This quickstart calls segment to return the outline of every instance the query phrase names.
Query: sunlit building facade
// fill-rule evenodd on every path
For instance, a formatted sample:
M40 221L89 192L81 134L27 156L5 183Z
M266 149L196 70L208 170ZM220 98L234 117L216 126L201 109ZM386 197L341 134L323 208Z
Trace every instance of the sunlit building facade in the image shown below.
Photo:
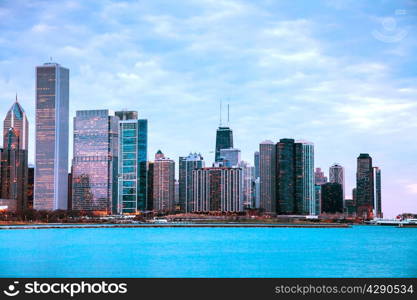
M113 115L109 110L84 110L82 111L77 111L74 120L74 134L72 176L73 185L72 183L73 193L72 206L73 210L77 210L96 211L106 213L117 213L117 197L118 131L118 117Z
M69 91L69 70L56 63L47 63L43 65L36 67L36 134L35 173L34 196L34 208L38 210L46 210L67 209L67 204L68 184L67 180L68 174L68 157Z
M119 120L119 152L118 156L119 160L118 181L118 212L123 214L128 213L136 213L148 209L147 192L148 181L147 176L147 123L147 119L138 119L138 115L136 111L119 111L115 113Z
M161 212L170 212L175 210L175 162L172 160L164 156L164 154L159 150L155 156L155 160L153 164L153 210Z
M383 217L382 208L382 201L381 197L382 192L381 188L381 169L378 167L373 167L374 172L373 176L374 180L374 199L375 197L374 204L374 209L376 217L382 218Z
M3 126L3 150L1 154L1 191L0 189L1 198L6 199L12 199L16 200L16 207L17 211L22 211L28 207L27 200L28 168L28 122L26 114L21 106L18 102L16 95L16 100L6 115Z

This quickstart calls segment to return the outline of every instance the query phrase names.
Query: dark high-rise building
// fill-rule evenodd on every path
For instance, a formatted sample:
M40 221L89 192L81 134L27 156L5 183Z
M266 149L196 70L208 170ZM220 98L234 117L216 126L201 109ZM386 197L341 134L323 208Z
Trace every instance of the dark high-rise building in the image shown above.
M236 212L243 211L242 178L242 168L210 167L212 168L193 169L193 175L194 211L199 212L219 211L224 212Z
M217 129L216 136L215 159L215 162L219 162L223 159L221 159L220 150L223 149L233 148L233 134L232 130L228 127L225 127L221 126Z
M69 113L69 70L55 63L47 63L36 68L36 139L35 170L34 203L34 208L40 210L46 210L67 209L68 177L68 157Z
M345 184L344 167L339 164L335 163L329 169L329 182L336 183L338 183L342 185L343 193L343 198L345 198Z
M327 213L331 214L336 213L343 213L343 196L342 185L338 183L326 183L321 185L321 191L322 213Z
M8 199L12 199L16 200L16 207L17 211L21 211L27 208L27 193L28 171L28 123L26 115L24 111L18 102L16 96L16 101L9 110L4 120L3 137L3 146L1 170L1 198Z
M97 211L109 213L117 213L117 197L118 135L118 124L119 118L113 115L107 110L85 110L81 111L77 111L74 120L74 145L72 170L73 184L73 194L72 209L77 210Z
M163 153L159 150L155 155L155 159L153 167L153 210L161 212L170 212L175 210L175 162L170 159L165 157Z
M154 163L152 162L148 162L148 174L147 178L148 182L147 187L148 190L147 191L148 196L147 197L147 209L149 210L153 210L153 192L154 194L153 188L154 170Z
M193 170L202 168L205 166L203 157L199 154L195 153L194 154L190 153L187 157L179 157L179 200L180 210L183 212L188 213L193 211Z
M255 179L259 177L260 175L260 155L259 151L255 151L254 154L254 173Z
M34 174L35 170L34 166L29 166L28 170L28 174L27 193L27 208L31 209L33 208L34 190Z
M147 119L138 119L138 115L136 111L119 111L114 114L120 119L119 124L119 183L119 188L118 201L119 213L135 213L147 209L147 159Z
M374 189L375 201L374 205L375 209L375 213L378 218L382 218L383 216L382 212L381 193L381 169L378 167L374 167L374 175L373 173L374 179L374 183L375 191Z
M260 144L259 157L259 170L260 180L259 184L260 194L259 204L261 209L268 213L276 213L276 149L275 145L272 141L266 140Z
M71 169L71 173L68 173L68 210L72 210L72 182L73 184L72 179L72 167Z
M358 211L358 215L362 217L365 216L370 217L374 208L374 183L373 174L372 159L369 154L361 153L357 159L356 187L356 203Z

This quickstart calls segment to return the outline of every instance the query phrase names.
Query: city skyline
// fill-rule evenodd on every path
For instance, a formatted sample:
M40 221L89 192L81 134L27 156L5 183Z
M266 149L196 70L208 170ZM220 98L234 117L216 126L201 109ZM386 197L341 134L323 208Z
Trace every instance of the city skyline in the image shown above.
M170 65L164 54L172 54L177 60L182 56L164 48L174 45L173 38L168 36L169 29L183 31L184 22L208 20L209 16L216 15L214 5L206 1L199 5L187 3L193 11L186 12L187 2L178 4L182 13L159 12L152 7L142 8L147 20L127 20L137 26L145 22L151 30L146 40L131 41L132 34L121 20L129 11L142 10L135 4L110 2L109 6L94 4L108 19L93 18L92 22L116 22L117 32L98 31L91 23L68 28L65 22L76 14L88 13L92 8L75 1L68 1L62 6L51 5L44 16L41 11L45 4L29 7L35 10L31 18L10 21L8 13L20 9L23 13L30 8L21 3L4 2L0 11L6 29L0 35L0 46L6 50L1 58L2 70L0 74L1 96L5 104L0 112L4 116L16 91L30 122L29 162L34 164L34 66L43 63L50 55L71 71L70 120L75 114L75 109L107 109L118 110L125 108L138 111L140 115L149 120L149 151L154 154L159 147L177 162L179 157L191 152L200 152L208 162L212 162L219 100L229 100L231 107L231 126L234 136L234 146L242 150L242 159L253 163L253 154L264 139L278 140L282 138L307 139L315 142L315 166L327 170L335 160L345 167L346 187L346 198L350 198L350 192L355 185L356 158L359 153L370 153L376 165L383 170L383 211L388 217L404 211L415 211L417 194L416 161L413 155L417 147L415 141L415 89L412 84L416 74L411 66L416 31L410 30L410 20L415 12L414 7L401 1L394 6L386 4L379 7L367 7L362 11L379 16L373 18L358 14L358 3L348 7L333 7L329 4L323 4L315 10L309 9L305 18L298 18L293 8L288 10L280 17L273 8L272 16L265 16L271 22L248 26L257 32L269 29L270 37L257 41L266 49L278 51L257 57L259 63L268 59L274 63L271 71L283 68L289 72L272 77L268 70L256 68L247 81L236 75L241 69L232 70L236 61L232 61L224 84L211 78L223 69L218 69L204 82L206 67L223 65L229 51L226 47L224 55L215 52L218 62L205 60L201 68L195 66L188 79L187 75L194 65ZM318 38L316 26L323 27L333 21L343 29L329 28L329 37L338 33L344 34L348 25L371 49L384 48L370 54L362 53L360 57L338 57L347 53L326 48L341 46ZM213 26L203 22L199 28L209 34L209 27L235 23L241 19L254 22L268 7L267 3L250 4L242 1L219 1L216 8L224 14L213 20ZM399 28L409 32L405 40L395 43L385 43L373 37L372 30L382 30L381 17L394 17ZM111 62L112 72L101 61L111 57L117 46L106 49L109 43L99 44L113 38L134 52L123 52ZM31 41L34 51L30 55L24 51L10 52L28 32L40 39ZM319 80L314 76L324 70L309 61L321 59L332 75L344 70L344 77L331 76ZM70 37L67 44L60 39L45 47L46 38L60 28L66 30ZM207 48L190 57L192 62L208 53L213 53L214 46L197 39ZM335 16L317 24L317 15L321 8L334 12ZM83 33L75 31L81 27L89 29L83 36L92 42L83 46L74 39ZM156 46L157 54L151 56L145 47L152 38L162 45ZM292 43L289 49L280 48L274 42L275 37ZM229 43L222 40L226 35L219 35L224 45L236 48L243 41L232 39ZM307 94L288 95L288 83L292 89L299 87ZM12 28L18 22L22 37L11 37ZM356 28L351 22L354 17L359 19L368 31ZM300 42L313 46L313 52L301 52ZM140 83L164 82L160 90ZM251 68L249 54L245 52L239 57ZM406 9L407 15L396 15L396 9ZM293 64L299 72L291 73L288 66ZM167 80L172 73L178 75L176 79ZM32 49L25 42L19 48ZM57 18L65 12L70 12L63 19ZM297 50L293 56L284 50ZM353 12L353 17L345 16L345 12ZM183 47L179 47L180 53L186 53ZM254 5L258 10L249 11ZM193 21L193 15L201 18ZM186 38L193 32L185 32ZM170 122L177 126L165 126ZM342 15L340 22L334 20Z

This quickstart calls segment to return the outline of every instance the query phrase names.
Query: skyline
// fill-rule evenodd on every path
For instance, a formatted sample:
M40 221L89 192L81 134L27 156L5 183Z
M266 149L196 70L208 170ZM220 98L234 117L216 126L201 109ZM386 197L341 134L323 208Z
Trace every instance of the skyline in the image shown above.
M241 1L187 1L165 10L156 4L130 2L82 3L70 0L60 6L44 2L5 1L0 6L0 25L4 29L0 34L0 78L1 98L4 104L0 109L4 117L17 91L19 100L28 116L30 129L29 162L34 163L34 121L35 95L34 80L35 66L47 62L49 56L71 70L70 89L70 128L76 111L85 109L138 110L140 118L149 119L149 148L150 158L159 148L178 164L178 157L199 151L208 163L214 160L215 132L218 125L218 102L230 103L231 127L234 134L234 147L242 150L242 159L253 163L253 152L259 150L259 143L267 139L277 142L281 138L307 139L315 143L315 167L321 167L329 177L328 169L335 161L345 167L347 199L355 183L356 158L359 153L370 153L376 165L383 170L382 186L383 210L388 217L407 211L416 211L417 182L415 153L417 149L416 137L417 117L414 59L411 54L416 49L415 16L416 6L410 1L401 1L394 4L373 5L353 3L348 7L334 7L324 1L315 7L305 1L296 2L294 7L262 1L255 4ZM400 30L406 30L407 34L401 41L389 43L376 39L372 31L384 29L381 23L383 17L394 17ZM91 16L88 21L78 24L70 20L85 15ZM70 129L69 160L72 158L72 133ZM406 9L406 15L396 15L396 9ZM63 30L65 38L55 36L58 29ZM299 16L300 2L306 10ZM323 11L327 17L317 22ZM20 18L10 18L19 11ZM144 36L136 36L136 32L145 32ZM341 39L331 40L341 33ZM243 36L246 29L250 37Z

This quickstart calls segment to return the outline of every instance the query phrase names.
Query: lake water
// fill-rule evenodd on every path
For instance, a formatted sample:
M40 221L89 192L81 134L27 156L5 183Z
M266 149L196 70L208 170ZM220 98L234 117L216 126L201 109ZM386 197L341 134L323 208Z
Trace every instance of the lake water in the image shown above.
M0 230L0 277L417 277L417 228L403 228L368 226L355 226L351 228L159 228L94 228L23 230Z

